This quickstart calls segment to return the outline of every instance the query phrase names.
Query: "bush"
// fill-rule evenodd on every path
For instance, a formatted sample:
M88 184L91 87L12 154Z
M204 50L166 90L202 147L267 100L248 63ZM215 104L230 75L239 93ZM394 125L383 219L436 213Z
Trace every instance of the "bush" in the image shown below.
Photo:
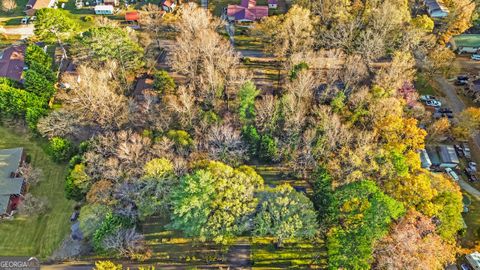
M94 21L94 17L90 15L86 15L88 16L83 17L83 21L88 22L93 22Z
M75 151L74 152L74 147L72 143L68 140L60 137L52 137L54 138L50 139L48 150L49 155L53 158L53 160L57 162L68 161L72 156Z
M30 45L26 48L25 61L26 65L30 67L34 62L35 62L48 69L50 69L53 61L51 57L46 54L43 50L43 49L36 45Z
M276 160L278 157L278 150L276 141L270 136L269 135L265 135L261 137L261 139L258 152L259 152L259 157L263 160L267 162L271 162Z
M176 85L173 79L166 71L162 70L158 71L154 74L154 85L156 92L160 94L167 93L171 93L175 91Z
M24 83L26 91L34 94L42 98L43 100L48 101L53 95L55 93L55 89L52 82L47 79L46 77L34 70L28 70L25 74L25 83Z

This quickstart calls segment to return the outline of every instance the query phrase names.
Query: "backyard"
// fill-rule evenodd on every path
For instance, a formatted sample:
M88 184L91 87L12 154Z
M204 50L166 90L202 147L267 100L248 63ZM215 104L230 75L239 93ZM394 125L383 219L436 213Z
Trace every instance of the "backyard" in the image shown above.
M32 194L37 197L46 198L48 202L48 209L46 213L36 217L34 216L25 217L15 216L15 219L10 221L0 221L0 256L36 256L42 258L48 257L59 245L70 230L70 226L69 217L73 208L73 203L65 199L64 190L64 179L66 172L66 166L57 164L52 161L43 150L43 145L39 140L21 132L14 131L10 129L0 126L0 148L5 148L24 147L34 167L42 169L43 173L43 179L39 184L31 189Z

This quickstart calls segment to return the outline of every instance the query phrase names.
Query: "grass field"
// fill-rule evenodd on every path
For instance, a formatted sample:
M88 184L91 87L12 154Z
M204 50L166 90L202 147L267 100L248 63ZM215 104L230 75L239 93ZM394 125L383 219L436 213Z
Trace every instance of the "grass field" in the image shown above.
M42 148L42 144L37 142L36 138L30 138L29 135L18 133L0 126L0 148L24 147L28 156L30 156L34 167L42 169L43 173L43 178L41 182L30 190L34 196L47 198L50 210L40 216L36 217L21 217L16 216L14 220L10 221L0 221L0 256L37 256L41 258L46 258L56 249L70 230L70 226L69 217L73 208L73 203L65 199L64 192L64 179L66 172L66 166L54 163L45 153Z
M275 248L271 238L261 238L253 237L252 250L253 269L325 269L326 265L326 250L323 242L314 243L312 242L300 242L296 241L286 242L282 248Z

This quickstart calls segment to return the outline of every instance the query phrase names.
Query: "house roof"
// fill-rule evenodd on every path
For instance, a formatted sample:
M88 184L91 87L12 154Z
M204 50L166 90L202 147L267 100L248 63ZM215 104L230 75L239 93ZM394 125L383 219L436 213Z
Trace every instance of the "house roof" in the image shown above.
M268 16L268 7L266 6L255 6L247 8L242 5L229 5L227 8L227 15L234 18L234 20L247 20L252 21L259 20L263 18ZM246 3L241 3L244 4Z
M276 0L268 0L268 4L273 5L277 5L278 3L278 1Z
M0 182L11 177L11 172L16 172L21 163L23 151L23 148L14 148L10 149L1 149L0 152ZM1 187L0 190L1 192Z
M242 0L240 6L244 7L245 8L252 8L256 6L256 0Z
M3 214L7 212L9 201L10 203L10 195L0 195L0 214Z
M161 4L168 7L171 7L175 4L174 1L170 0L166 0Z
M480 269L480 254L479 252L475 252L468 255L466 255L466 258L469 263L475 270Z
M128 11L130 12L126 12L125 16L125 20L128 21L135 21L139 20L139 12L137 11Z
M441 158L442 162L447 163L459 164L459 160L454 148L452 145L440 145L438 148L439 154Z
M6 77L18 81L20 81L22 78L23 69L25 65L24 61L25 49L25 45L20 45L18 46L11 46L7 48L1 53L0 58L1 56L0 63L0 77Z
M430 13L438 11L441 11L446 13L450 12L449 11L447 7L446 8L442 1L438 0L425 0L425 4L427 7Z
M51 6L52 0L29 0L26 6L31 8L32 9L39 10L37 9L47 8Z
M453 37L453 41L454 41L456 47L480 47L480 34L464 34L460 35Z
M8 178L0 180L0 196L9 196L12 194L20 194L22 193L22 189L23 183L24 182L23 178Z

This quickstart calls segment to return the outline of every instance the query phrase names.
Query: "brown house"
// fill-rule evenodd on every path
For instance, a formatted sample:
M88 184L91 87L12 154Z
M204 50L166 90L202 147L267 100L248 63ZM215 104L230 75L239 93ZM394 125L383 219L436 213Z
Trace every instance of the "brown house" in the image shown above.
M19 82L22 80L22 76L25 65L24 58L26 47L25 45L20 45L16 46L10 46L0 53L0 77L6 77Z
M26 7L25 11L26 15L31 16L35 15L36 11L43 8L51 8L56 4L57 0L29 0L27 4L26 3Z
M4 149L0 150L0 218L11 216L16 209L22 197L26 191L26 184L24 180L18 172L19 167L22 166L25 161L25 154L23 148L15 148L11 149Z

